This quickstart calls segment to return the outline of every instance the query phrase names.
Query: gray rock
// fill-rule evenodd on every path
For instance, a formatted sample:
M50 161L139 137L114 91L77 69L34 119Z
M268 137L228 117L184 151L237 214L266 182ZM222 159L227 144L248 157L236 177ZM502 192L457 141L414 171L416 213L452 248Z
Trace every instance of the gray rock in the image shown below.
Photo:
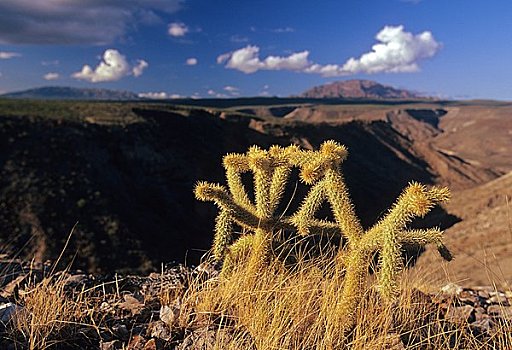
M447 284L441 288L441 292L452 295L456 295L460 294L463 290L463 289L460 285L453 283L449 283Z
M487 309L488 314L493 316L498 317L503 319L512 320L512 307L510 306L494 305L490 305Z
M4 324L4 325L10 322L15 316L15 314L21 310L21 307L18 306L10 302L6 302L8 303L4 303L0 304L0 323Z
M176 302L171 305L165 305L161 306L159 316L160 314L160 320L170 327L173 327L174 325L177 321L180 315L181 304L178 302Z
M455 324L462 325L475 321L475 308L470 305L465 305L463 306L450 306L447 310L445 315L445 319L450 322Z

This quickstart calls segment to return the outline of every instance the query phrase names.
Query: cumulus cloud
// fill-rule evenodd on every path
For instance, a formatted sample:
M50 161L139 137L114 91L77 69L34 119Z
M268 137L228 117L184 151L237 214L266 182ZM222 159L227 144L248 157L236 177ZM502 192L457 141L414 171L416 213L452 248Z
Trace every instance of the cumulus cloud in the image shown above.
M353 74L362 72L367 73L396 72L414 72L419 70L418 61L423 59L432 57L437 53L441 46L434 38L431 32L427 31L414 35L409 32L405 32L403 26L385 26L375 37L380 43L374 45L371 51L362 55L358 58L351 58L341 67L342 71Z
M432 57L440 50L441 44L436 41L431 32L427 31L415 35L405 31L403 26L385 26L376 36L378 43L372 46L371 51L365 53L358 58L350 58L343 64L329 64L323 65L309 61L309 51L298 52L285 57L275 56L269 56L264 59L259 58L259 47L250 45L232 52L223 54L217 57L217 64L225 64L226 68L235 69L248 74L263 70L288 70L321 75L325 77L343 76L360 73L372 74L377 73L398 73L415 72L419 70L419 61Z
M14 52L12 52L0 51L0 59L9 59L22 56L21 55L21 54Z
M136 77L140 76L143 72L144 69L148 67L148 63L143 60L138 60L136 64L132 66L128 62L125 56L121 54L116 49L109 49L104 52L101 63L94 69L88 65L84 65L81 71L72 74L72 77L76 79L85 80L94 83L116 81L126 76L132 75Z
M248 74L261 70L286 70L299 71L303 70L310 65L308 59L309 51L304 51L292 54L284 57L280 56L269 56L262 60L260 59L259 54L260 49L256 46L249 45L244 48L240 49L233 52L224 54L217 57L217 63L221 64L226 63L226 68L236 69Z
M144 70L150 65L144 60L137 60L137 64L132 68L132 72L135 77L138 77L142 75Z
M236 87L232 86L227 85L229 86L225 86L223 89L226 91L231 92L237 92L240 90Z
M53 72L49 72L43 76L44 79L48 81L58 80L60 77L61 76L57 73Z
M197 58L191 57L186 60L185 64L191 66L197 65L198 61Z
M180 9L183 0L75 0L71 1L55 0L0 0L0 44L92 44L101 45L108 44L121 37L129 31L141 24L150 24L148 18L158 18L158 12L174 13Z
M189 28L183 23L179 22L173 22L175 23L170 23L168 26L168 34L174 37L182 37L184 36L189 32Z

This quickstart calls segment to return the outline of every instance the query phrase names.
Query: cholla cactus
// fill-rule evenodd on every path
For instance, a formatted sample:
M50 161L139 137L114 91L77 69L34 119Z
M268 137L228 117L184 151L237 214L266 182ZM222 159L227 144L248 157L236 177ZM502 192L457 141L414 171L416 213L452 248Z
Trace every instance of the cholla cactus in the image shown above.
M396 293L398 275L402 268L401 247L406 244L426 245L431 243L436 244L443 257L449 260L451 256L442 242L443 233L438 228L423 230L409 230L405 227L415 217L421 217L428 213L435 204L449 199L449 189L434 187L430 189L423 185L413 182L403 192L384 218L371 228L365 231L356 215L340 169L341 164L348 154L345 147L333 141L325 141L318 151L302 150L296 146L283 147L273 146L267 151L253 145L246 154L228 154L223 161L226 171L228 188L220 185L203 182L198 183L195 190L196 197L201 200L215 202L220 210L216 223L216 231L213 250L214 257L229 267L240 255L250 255L249 266L256 267L260 270L270 258L271 246L280 230L294 231L301 235L319 234L340 235L346 243L340 245L336 260L337 273L344 276L340 298L337 303L336 311L350 320L354 315L363 285L367 279L369 266L376 251L380 253L379 267L377 271L380 292L384 300L391 301ZM290 216L278 215L276 211L284 192L292 167L300 168L300 179L311 187L297 211ZM318 220L314 215L326 200L330 205L335 221ZM254 180L254 204L242 182L242 173L252 172ZM234 222L246 232L237 240L233 233Z

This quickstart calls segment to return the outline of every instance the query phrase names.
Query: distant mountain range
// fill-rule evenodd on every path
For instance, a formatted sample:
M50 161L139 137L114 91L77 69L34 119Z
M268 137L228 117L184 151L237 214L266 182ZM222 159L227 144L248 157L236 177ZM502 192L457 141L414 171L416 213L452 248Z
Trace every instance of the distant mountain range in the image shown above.
M58 87L41 87L32 89L0 95L0 97L24 99L37 99L60 100L106 100L117 101L138 100L140 99L138 95L132 92L115 90L90 88Z
M382 100L412 100L426 99L426 97L414 92L389 86L383 85L374 81L366 80L348 80L335 82L314 87L295 97L302 98L308 98L319 99L328 98ZM146 100L149 98L143 98L134 92L104 89L64 87L41 87L32 89L0 95L0 97L24 99L70 100L99 100L122 101Z
M362 99L424 99L425 97L413 92L407 90L399 89L389 86L383 85L374 81L366 80L348 80L346 81L339 81L314 87L301 94L300 97L309 98L339 98Z

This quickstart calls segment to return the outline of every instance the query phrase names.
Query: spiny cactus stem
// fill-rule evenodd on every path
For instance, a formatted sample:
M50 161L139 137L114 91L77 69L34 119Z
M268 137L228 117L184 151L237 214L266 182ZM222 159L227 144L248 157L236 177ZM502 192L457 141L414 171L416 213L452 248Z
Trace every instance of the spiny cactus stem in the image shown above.
M382 246L379 263L380 267L378 274L380 292L384 300L389 303L398 292L396 280L398 275L402 269L401 245L396 236L396 233L393 227L387 227L381 234L383 243Z
M337 306L337 314L342 314L346 316L345 324L348 325L352 323L355 316L355 314L361 294L364 289L363 286L368 272L369 254L365 254L362 250L355 250L351 251L342 259L346 267L343 288Z
M291 172L291 167L287 164L285 165L281 165L275 168L272 178L270 186L269 197L270 197L269 210L272 214L275 212L280 202L285 190L287 181Z
M255 192L256 208L257 216L261 218L267 219L272 216L271 204L270 193L270 189L271 179L272 175L270 171L262 169L254 169L254 182Z
M225 257L228 245L232 243L233 237L233 230L231 218L230 214L226 210L221 210L219 214L216 219L215 232L213 249L213 253L214 257L217 261L221 261Z
M235 202L236 202L247 210L255 212L255 208L249 199L245 188L242 182L241 173L234 167L226 166L226 177L228 186L231 193Z
M321 180L311 187L309 192L303 201L299 209L293 216L291 220L296 225L298 232L302 235L308 235L310 232L310 226L315 214L321 206L323 201L325 200L325 188L326 182L325 180Z
M356 245L359 240L362 236L364 232L362 225L356 215L355 211L351 202L350 197L343 178L339 172L333 169L328 169L325 175L326 183L326 192L333 211L334 216L348 242L351 246Z
M249 273L254 274L258 274L264 272L264 268L268 263L270 256L272 241L272 231L267 231L258 227L255 231L253 241L251 255L249 260L248 267Z

